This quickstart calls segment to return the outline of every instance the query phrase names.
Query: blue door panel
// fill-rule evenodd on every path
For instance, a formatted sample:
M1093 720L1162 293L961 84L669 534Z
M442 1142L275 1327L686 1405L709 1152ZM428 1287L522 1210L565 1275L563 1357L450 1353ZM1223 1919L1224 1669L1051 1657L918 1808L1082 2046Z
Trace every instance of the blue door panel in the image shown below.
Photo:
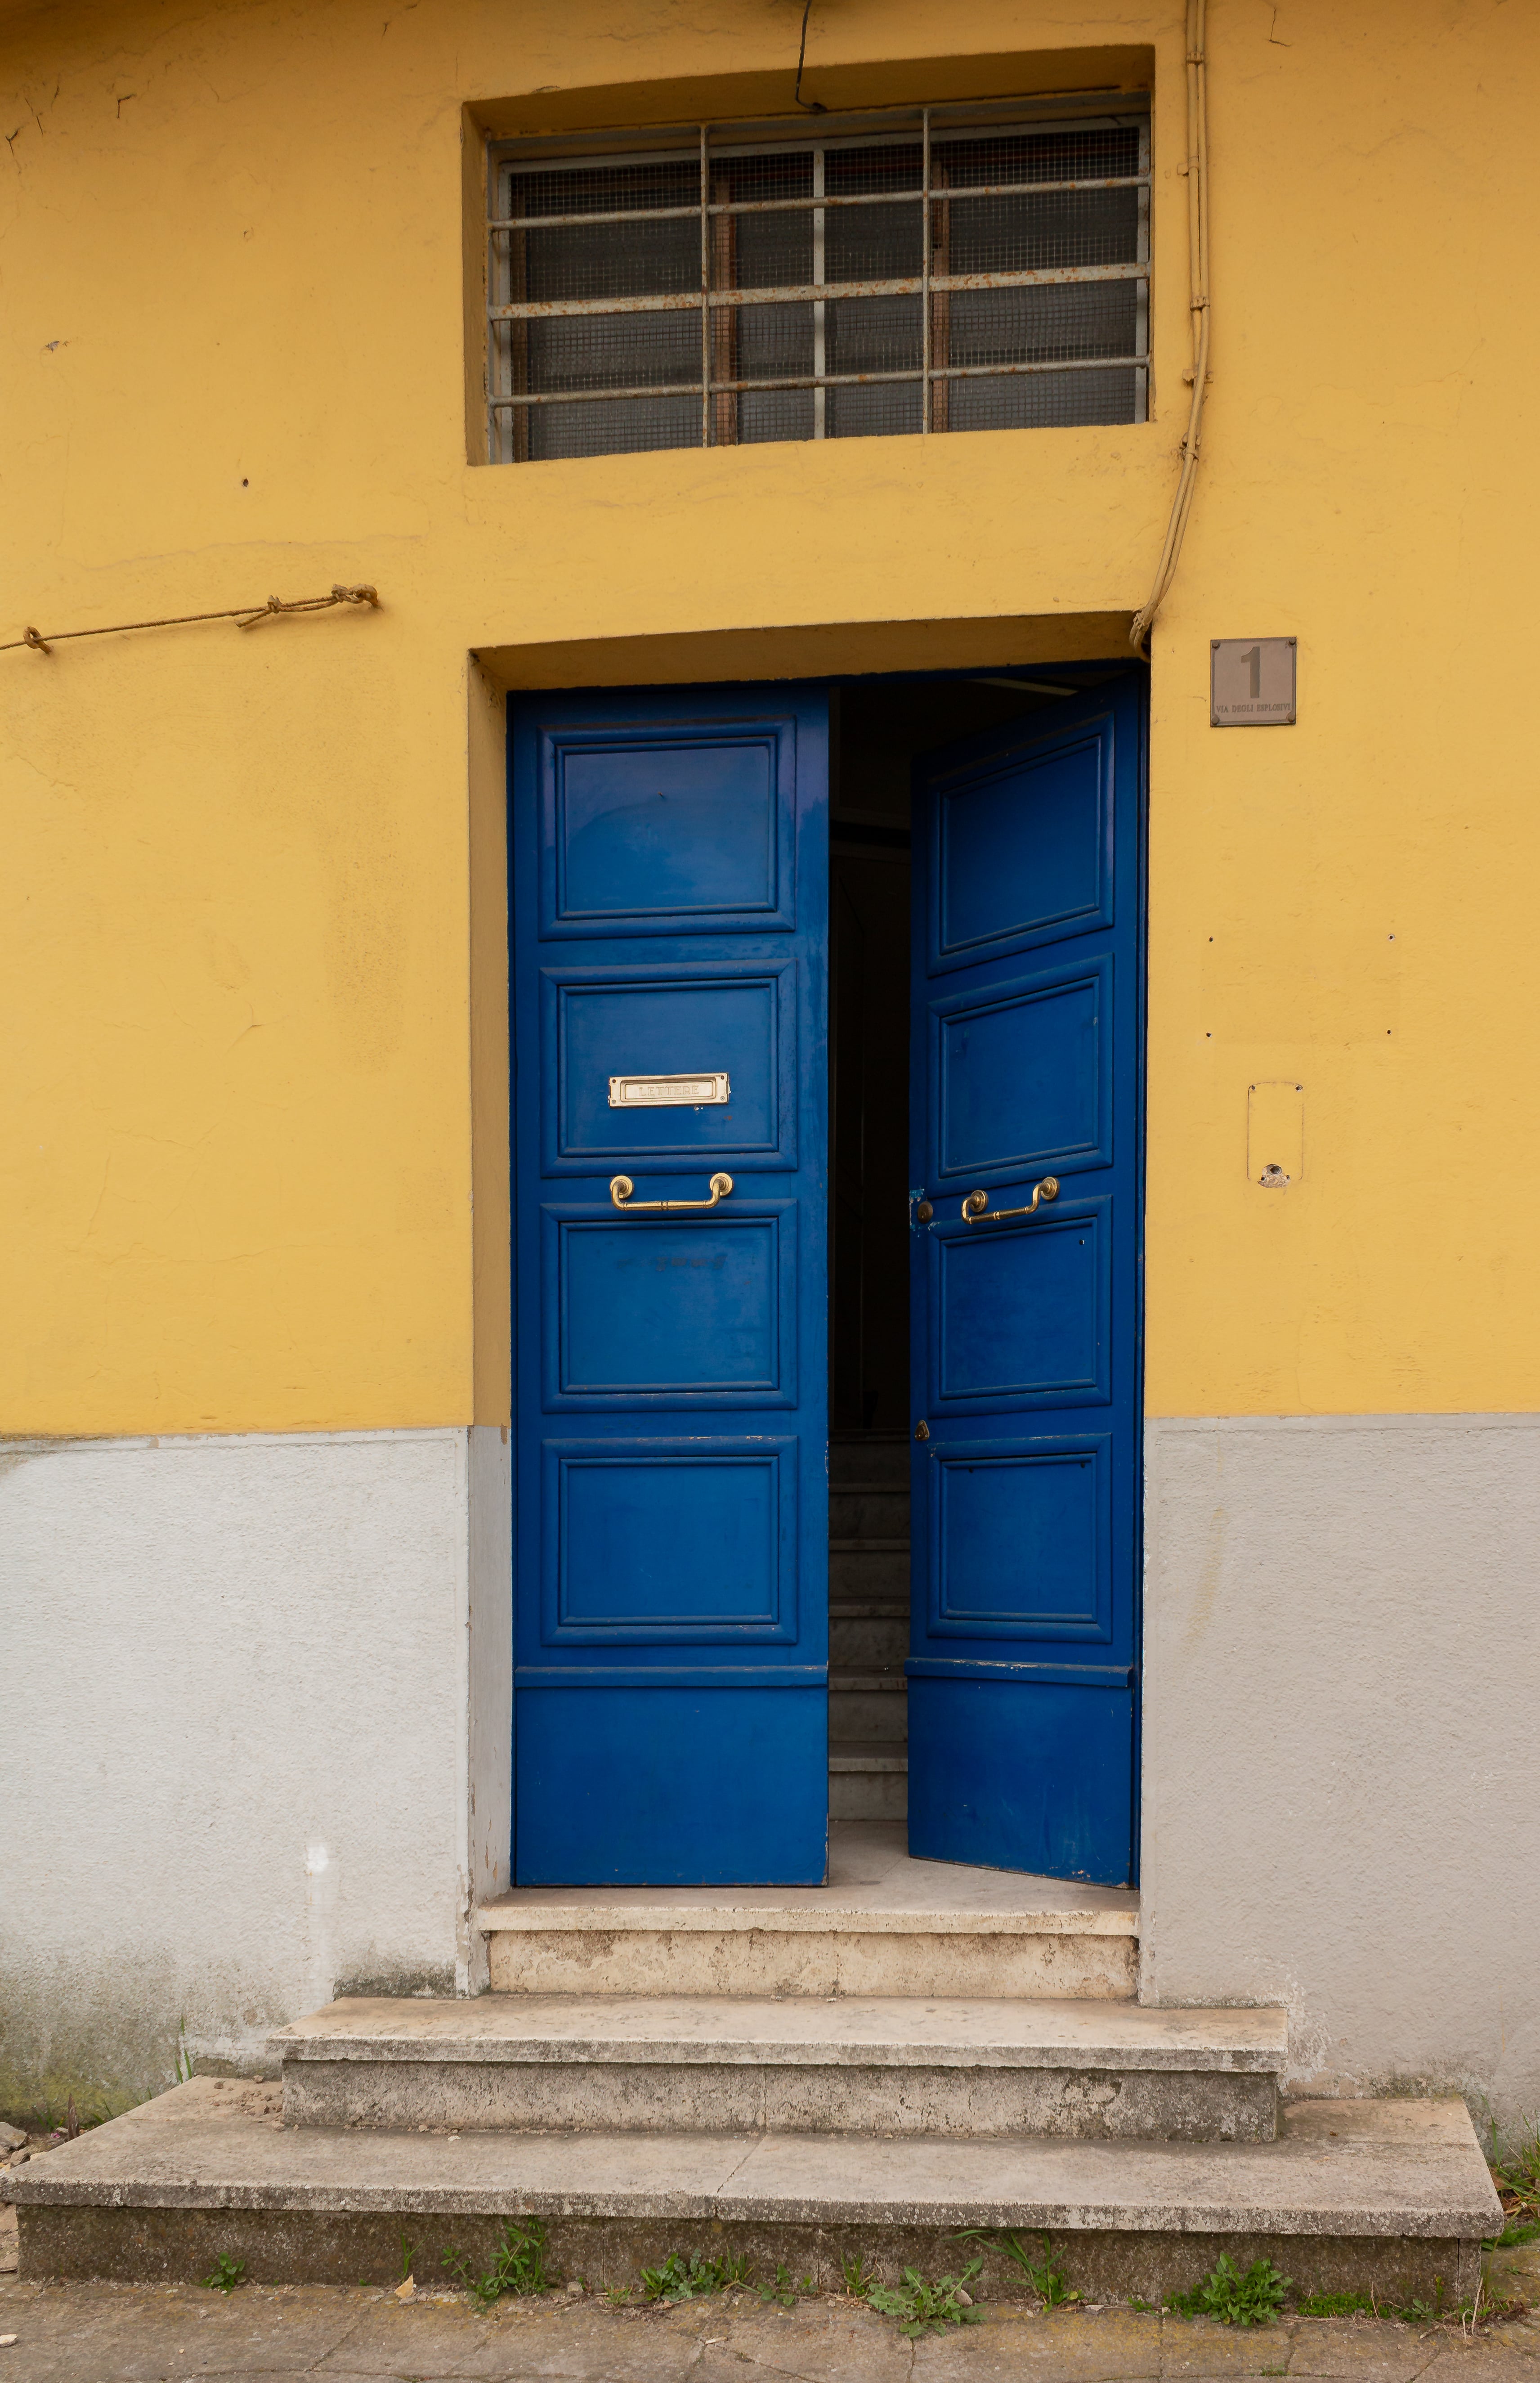
M796 1165L796 974L795 963L747 969L724 962L715 966L541 970L542 1065L554 1072L557 1093L543 1164L548 1174L586 1173L633 1158L643 1162L703 1155L714 1162L777 1161L788 1168ZM610 1098L610 1075L663 1076L700 1073L708 1066L700 1054L710 1053L709 1068L730 1075L727 1104L687 1107L616 1106Z
M524 1883L819 1883L827 1848L827 1390L822 1357L827 1302L827 697L821 689L728 687L515 698L511 708L516 1407L515 1879ZM626 1105L619 1077L727 1076L726 1103ZM731 1193L706 1207L711 1175L731 1174Z
M824 1685L694 1687L675 1681L644 1687L528 1685L520 1690L515 1772L515 1860L521 1884L688 1884L721 1882L724 1846L732 1846L734 1878L781 1882L788 1846L819 1846L820 1883L827 1822L827 1697Z
M546 1442L544 1451L541 1640L545 1647L765 1644L795 1647L798 1623L797 1440L716 1436L666 1440L659 1438Z
M542 1218L546 1254L542 1286L546 1348L545 1397L549 1409L675 1405L683 1393L700 1406L793 1407L796 1402L796 1217L792 1203L747 1203L701 1217L619 1216L611 1204L604 1211L547 1206Z
M1134 1701L1138 1576L1143 678L1133 673L1014 726L927 757L916 771L911 1319L917 1423L912 1468L914 1582L909 1682L909 1836L912 1854L1119 1884L1133 1877ZM1056 1183L1027 1215L1036 1185Z
M1022 1225L951 1225L930 1235L931 1408L1102 1403L1110 1395L1109 1268L1112 1237L1108 1201L1059 1204Z
M724 929L791 930L795 925L799 757L794 726L786 721L736 723L678 720L671 732L654 733L628 704L631 720L582 723L573 717L541 731L542 934L551 937L618 933L657 935Z
M1115 793L1110 749L1094 728L1087 736L1064 735L1032 752L996 735L993 759L983 750L988 739L971 739L960 766L948 773L942 757L929 756L925 771L929 797L926 846L930 934L928 965L932 971L967 966L1111 924L1114 900Z
M937 1114L931 1124L939 1179L985 1182L1050 1161L1063 1173L1109 1164L1112 1117L1111 1039L1102 1027L1113 1015L1112 963L1109 958L1074 969L1014 980L931 1004L932 1084Z
M1112 1436L1088 1432L1072 1437L974 1442L949 1440L929 1467L928 1562L930 1588L929 1637L956 1640L1109 1640L1112 1616ZM988 1645L972 1651L989 1658Z
M914 1675L909 1682L910 1837L914 1848L967 1845L970 1862L1049 1876L1108 1883L1108 1809L1132 1809L1132 1695L1128 1687Z

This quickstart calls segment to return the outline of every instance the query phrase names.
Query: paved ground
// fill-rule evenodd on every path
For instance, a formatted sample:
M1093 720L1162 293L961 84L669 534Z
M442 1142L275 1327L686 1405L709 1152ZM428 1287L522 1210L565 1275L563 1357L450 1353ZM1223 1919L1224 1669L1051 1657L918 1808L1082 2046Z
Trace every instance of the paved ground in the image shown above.
M590 2302L505 2302L483 2315L459 2295L425 2297L405 2307L376 2288L243 2287L228 2297L187 2286L35 2285L0 2278L0 2334L17 2338L0 2352L0 2383L166 2383L167 2377L218 2377L228 2383L315 2376L331 2383L523 2383L523 2378L584 2383L1166 2383L1286 2376L1385 2383L1540 2383L1540 2316L1506 2322L1467 2340L1458 2327L1420 2329L1389 2321L1285 2319L1270 2328L1246 2331L1115 2309L1040 2315L1002 2308L978 2326L910 2343L893 2322L842 2300L807 2299L790 2310L763 2306L749 2293L664 2310L626 2311Z

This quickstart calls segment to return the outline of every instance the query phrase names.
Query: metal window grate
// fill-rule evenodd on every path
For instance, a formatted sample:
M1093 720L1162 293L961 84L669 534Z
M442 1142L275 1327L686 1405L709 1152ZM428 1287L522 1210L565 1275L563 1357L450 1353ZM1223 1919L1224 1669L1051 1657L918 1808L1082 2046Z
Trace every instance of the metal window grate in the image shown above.
M981 111L937 107L861 117L779 126L660 137L658 147L564 157L526 142L494 150L489 228L489 451L496 461L526 461L701 445L1143 420L1148 400L1150 135L1144 110L1057 122L978 120Z

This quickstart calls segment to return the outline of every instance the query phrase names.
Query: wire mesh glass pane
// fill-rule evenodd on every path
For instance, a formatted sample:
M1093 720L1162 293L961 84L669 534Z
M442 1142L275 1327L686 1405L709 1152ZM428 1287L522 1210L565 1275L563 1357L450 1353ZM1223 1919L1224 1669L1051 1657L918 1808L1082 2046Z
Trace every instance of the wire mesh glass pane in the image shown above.
M958 274L1006 272L1132 262L1138 257L1140 192L1119 189L998 197L947 196L937 203L937 214L944 218L932 237L949 244L950 263L944 269Z
M922 262L923 214L918 203L830 209L826 215L824 278L832 283L918 277Z
M1140 175L1141 129L1137 123L1113 127L1064 128L1040 131L993 130L981 136L937 139L932 147L933 179L954 185L982 186L1094 179Z
M775 379L811 374L814 370L815 339L814 307L810 303L769 306L745 306L719 310L735 318L736 366L733 378Z
M860 437L918 433L922 427L920 383L917 377L913 382L832 388L826 394L828 437Z
M810 439L815 434L815 394L810 389L804 390L745 392L739 399L739 443L765 443Z
M701 153L503 164L491 240L490 394L576 401L492 407L494 452L515 460L689 445L910 433L923 428L924 299L919 290L819 301L773 292L921 280L929 264L932 431L1128 421L1143 413L1149 184L1142 121L963 129L935 112L929 192L918 111L894 111L893 137L771 127L748 149L708 139L703 188ZM1132 270L1109 281L952 290L950 280L1113 266ZM702 265L711 293L764 293L755 305L701 304ZM1023 373L1007 367L1102 360L1137 358L1103 368ZM546 303L603 310L547 317L524 312ZM691 302L661 312L637 303L663 295ZM620 394L651 387L676 394L649 400Z
M713 219L713 286L755 289L798 286L813 279L814 228L811 210L781 208L763 214L742 213ZM730 159L712 165L711 184L713 204L757 205L810 197L814 184L814 163L811 151L786 155Z
M700 280L699 212L660 219L536 226L506 239L522 244L523 297L531 301L597 299L697 290ZM663 165L510 177L510 214L522 216L561 216L685 206L698 211L699 168Z
M601 401L528 408L528 460L549 460L699 446L701 439L701 406L698 395L686 398Z
M1127 423L1136 419L1137 370L1128 368L966 379L949 384L950 426L955 431L992 428L1090 426Z
M835 300L827 303L828 340L828 371L832 375L902 371L918 373L922 363L922 302L918 296Z
M923 154L922 143L916 141L830 146L825 153L825 193L831 195L903 191L918 192L921 187Z
M527 349L525 389L534 391L620 389L700 381L701 342L698 312L568 317L532 321L524 328Z
M1127 358L1139 352L1139 285L1131 280L1104 283L1037 286L1016 290L953 292L947 301L950 323L950 354L945 360L957 366L1114 355Z

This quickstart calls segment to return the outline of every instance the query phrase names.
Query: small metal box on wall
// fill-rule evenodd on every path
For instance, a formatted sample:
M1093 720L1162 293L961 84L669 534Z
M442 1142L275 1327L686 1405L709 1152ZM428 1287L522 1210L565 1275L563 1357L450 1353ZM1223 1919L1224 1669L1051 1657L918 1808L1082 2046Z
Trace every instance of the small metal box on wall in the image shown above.
M1297 716L1297 638L1291 637L1215 639L1211 641L1211 725L1224 727L1295 724Z

